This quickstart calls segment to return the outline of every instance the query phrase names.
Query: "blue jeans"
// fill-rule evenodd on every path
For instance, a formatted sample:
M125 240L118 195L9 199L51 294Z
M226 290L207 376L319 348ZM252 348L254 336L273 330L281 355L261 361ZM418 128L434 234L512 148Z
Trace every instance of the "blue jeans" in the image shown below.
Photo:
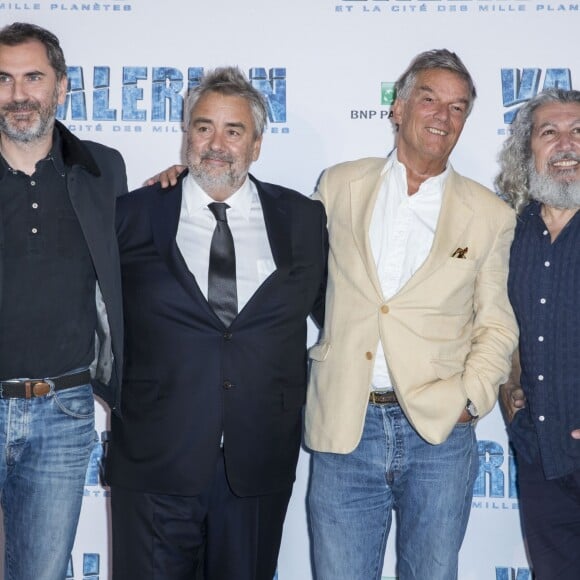
M372 404L368 407L362 440L351 454L313 453L310 487L308 498L312 531L314 565L317 580L380 580L393 509L397 514L398 579L403 580L453 580L457 578L458 555L469 517L473 486L478 470L478 454L474 429L471 423L458 424L445 443L436 446L426 443L413 429L398 406L393 405L381 406Z
M94 428L94 403L91 385L85 385L56 392L43 397L30 399L0 399L0 485L1 501L4 517L5 545L5 579L10 580L64 580L75 536L83 496L85 476L90 455L97 439Z

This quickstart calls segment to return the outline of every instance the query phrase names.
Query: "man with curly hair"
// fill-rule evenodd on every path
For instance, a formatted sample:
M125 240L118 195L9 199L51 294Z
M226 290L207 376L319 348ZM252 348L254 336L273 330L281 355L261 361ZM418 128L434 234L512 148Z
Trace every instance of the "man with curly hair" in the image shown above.
M580 311L578 307L580 290L580 92L552 89L539 94L520 109L513 126L513 133L506 142L500 156L501 172L496 180L497 187L519 214L510 260L509 294L520 328L519 352L515 356L510 381L501 389L501 400L517 459L521 515L532 566L538 580L577 580L580 568L580 370Z

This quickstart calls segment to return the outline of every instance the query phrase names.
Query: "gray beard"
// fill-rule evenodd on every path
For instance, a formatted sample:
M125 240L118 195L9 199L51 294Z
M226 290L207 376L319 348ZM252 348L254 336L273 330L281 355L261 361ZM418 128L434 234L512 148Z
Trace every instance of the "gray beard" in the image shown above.
M199 166L190 165L189 168L190 173L199 186L207 193L211 193L226 188L234 188L236 184L236 176L229 172L223 173L219 175L209 175L202 170Z
M233 160L230 156L217 154L207 154L196 164L192 162L193 154L189 143L186 154L187 158L187 162L190 174L199 186L207 193L211 196L213 193L220 192L224 190L230 190L230 193L235 192L241 185L245 179L246 175L241 175L235 172L233 168ZM202 166L204 158L213 158L232 163L228 171L215 175L209 174L203 170Z
M0 111L0 134L4 135L13 142L26 144L31 143L44 137L52 131L58 103L58 91L56 90L53 96L53 102L49 105L45 107L34 105L31 107L38 112L38 120L26 129L22 129L15 125L11 125L5 115ZM24 108L31 106L25 103L19 105ZM11 107L19 107L12 103Z
M555 180L550 174L540 174L536 171L533 159L529 163L528 171L529 175L529 194L531 198L545 205L559 209L575 209L580 207L580 181L576 180L572 181L561 181Z

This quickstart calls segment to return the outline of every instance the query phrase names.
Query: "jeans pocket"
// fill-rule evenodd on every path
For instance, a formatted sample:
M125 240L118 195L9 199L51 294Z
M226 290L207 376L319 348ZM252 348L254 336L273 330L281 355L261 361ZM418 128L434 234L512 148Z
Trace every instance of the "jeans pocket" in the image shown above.
M53 398L55 404L60 411L71 417L81 419L85 419L94 417L95 410L92 386L89 384L62 390L54 393Z

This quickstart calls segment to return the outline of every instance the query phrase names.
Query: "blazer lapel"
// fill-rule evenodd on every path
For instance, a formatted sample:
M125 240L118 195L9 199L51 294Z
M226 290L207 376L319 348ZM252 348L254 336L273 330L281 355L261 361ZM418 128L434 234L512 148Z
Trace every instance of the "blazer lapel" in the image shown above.
M199 303L203 303L216 321L219 320L204 297L194 276L188 269L175 240L180 216L182 194L182 175L178 184L166 190L160 190L151 206L151 219L154 243L160 255L164 259L172 273L179 282ZM272 278L289 271L292 261L291 210L282 199L277 189L261 182L250 176L256 186L262 207L267 234L274 261L277 268L257 290L232 324L236 323L241 313L246 311L257 296Z
M176 237L181 209L182 191L182 181L187 172L185 172L180 176L178 184L165 190L159 189L151 206L151 221L153 232L154 243L160 255L172 273L178 281L198 302L206 305L209 312L213 314L212 310L200 289L195 278L188 268L176 242Z
M261 308L262 302L259 297L271 288L273 283L281 277L286 276L290 270L292 263L292 245L291 210L282 198L278 188L260 182L250 175L250 178L256 186L262 208L267 235L276 268L256 290L234 320L232 326L243 323L246 318L251 316L255 308Z
M274 261L276 265L277 269L273 274L275 274L289 270L292 260L292 251L291 210L281 198L279 191L268 184L264 184L250 176L257 188L262 208L268 238Z
M440 267L452 254L455 249L462 245L465 231L470 227L473 217L473 211L467 200L461 179L451 168L443 194L441 209L431 249L425 261L400 292L413 287L420 282L434 270Z
M378 194L383 181L383 176L379 171L378 175L374 173L350 183L350 198L352 231L355 243L367 271L368 276L378 296L382 300L382 291L370 242L369 234L371 221Z
M181 179L178 184L166 190L159 188L150 209L153 232L154 243L159 253L166 261L170 260L172 252L172 246L176 236L181 208L182 190Z

